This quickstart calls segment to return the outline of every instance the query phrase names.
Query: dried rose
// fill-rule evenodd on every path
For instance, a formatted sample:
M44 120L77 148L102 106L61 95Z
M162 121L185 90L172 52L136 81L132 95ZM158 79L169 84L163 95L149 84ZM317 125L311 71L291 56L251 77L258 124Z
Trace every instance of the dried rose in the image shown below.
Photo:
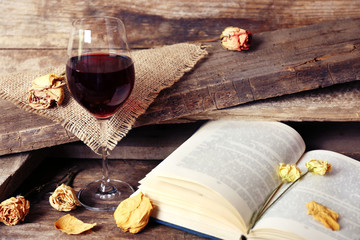
M295 181L300 177L301 173L301 172L296 165L292 164L293 165L281 163L279 166L278 171L278 173L282 181L290 182L294 182Z
M125 232L128 231L132 233L137 233L143 229L147 224L149 220L151 213L153 209L153 205L149 198L145 197L142 192L121 202L117 208L114 213L114 218L117 225L119 227Z
M0 221L9 226L18 224L20 221L24 221L25 218L28 213L30 208L30 204L28 200L27 200L22 196L18 196L16 197L12 197L0 203Z
M225 28L220 36L222 46L227 49L237 51L248 50L250 47L252 39L252 33L246 30L238 28L239 27L228 27L226 28Z
M76 206L81 206L81 205L78 199L77 199L75 191L69 186L63 184L56 188L56 189L53 193L49 198L50 205L54 208L59 211L70 211L76 209Z
M53 74L48 74L35 79L32 82L32 86L29 90L27 99L30 106L35 109L44 109L48 108L56 102L58 106L61 104L64 98L64 90L62 86L64 85L64 77Z
M327 163L327 161L325 161L313 159L305 163L305 165L309 171L315 174L322 175L324 175L332 170L332 168L331 164Z
M55 228L64 232L68 234L80 234L91 229L95 226L96 226L96 223L91 224L87 223L84 223L84 222L69 214L66 215L58 219L55 223Z
M314 201L306 203L306 206L308 210L307 214L309 215L313 215L313 218L323 223L324 226L333 230L339 230L340 228L339 224L338 224L337 220L339 216L336 212Z

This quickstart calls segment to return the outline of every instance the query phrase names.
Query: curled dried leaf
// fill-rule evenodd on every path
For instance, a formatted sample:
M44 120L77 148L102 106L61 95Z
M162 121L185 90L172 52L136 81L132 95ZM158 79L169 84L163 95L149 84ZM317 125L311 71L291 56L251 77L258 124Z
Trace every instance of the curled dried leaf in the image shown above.
M153 205L149 198L145 196L140 191L140 193L121 202L117 208L114 213L114 218L117 225L119 227L125 232L128 231L132 233L137 233L141 231L147 224L149 220L151 213L153 209Z
M313 201L306 204L307 210L308 208L307 214L312 215L314 219L319 221L323 223L324 226L333 230L340 230L340 227L337 221L338 217L339 217L338 213L314 201Z
M91 229L95 226L96 226L96 223L91 224L87 223L84 223L84 222L69 214L68 214L58 219L55 223L55 228L64 232L68 234L80 234Z

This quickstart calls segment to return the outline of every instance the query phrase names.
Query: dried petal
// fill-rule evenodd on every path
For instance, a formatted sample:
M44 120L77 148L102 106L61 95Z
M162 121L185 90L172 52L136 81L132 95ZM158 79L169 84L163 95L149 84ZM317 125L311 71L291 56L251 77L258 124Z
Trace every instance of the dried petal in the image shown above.
M332 168L331 164L327 163L327 161L325 161L313 159L305 163L306 168L307 167L309 171L315 174L322 175L324 175L332 170Z
M68 214L58 219L55 223L55 228L64 232L68 234L80 234L91 229L95 226L96 226L96 223L91 224L87 223L85 223L77 218L72 216L69 214Z
M238 28L239 27L226 27L220 36L222 46L227 49L237 51L248 50L250 47L252 39L252 33L246 30Z
M30 207L30 204L28 200L26 200L23 196L20 196L16 197L12 197L8 199L3 201L0 205L0 222L2 222L7 225L15 225L24 220L29 211Z
M117 208L114 213L114 218L117 225L119 227L125 232L128 231L132 233L137 233L143 229L147 224L149 220L151 213L153 209L153 205L150 200L150 199L145 196L140 192L140 193L121 202Z
M49 198L50 205L54 208L59 211L70 211L77 208L75 207L77 206L81 206L81 205L78 199L77 199L75 191L69 186L63 184L56 188L56 189L53 193Z
M338 224L337 220L339 216L336 212L314 201L313 201L306 204L307 210L308 208L307 214L309 215L313 215L313 218L323 223L324 226L333 230L339 230L340 228L339 224Z
M27 100L29 105L35 109L45 109L50 107L55 101L59 105L61 104L64 98L64 90L62 86L64 85L64 77L53 74L48 74L35 79L32 82L32 86L29 90Z
M278 173L282 181L290 182L294 182L295 181L300 177L301 173L300 169L295 165L293 163L292 165L288 164L281 163L279 166L278 171Z

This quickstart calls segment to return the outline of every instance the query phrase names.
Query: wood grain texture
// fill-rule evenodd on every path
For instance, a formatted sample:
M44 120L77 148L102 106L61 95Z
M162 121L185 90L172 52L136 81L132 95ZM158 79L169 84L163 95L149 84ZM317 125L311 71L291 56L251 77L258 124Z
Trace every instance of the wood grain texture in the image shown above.
M316 0L312 1L306 0L291 1L279 0L250 0L210 1L204 0L194 1L188 0L184 1L170 0L165 1L147 0L134 1L126 0L111 1L107 0L80 1L64 0L60 1L52 0L44 1L28 0L19 0L15 1L5 0L0 2L0 9L2 9L2 22L0 29L2 33L0 37L0 48L66 48L70 24L73 19L86 16L103 15L121 17L126 24L131 45L135 47L150 47L156 45L170 44L179 42L213 38L219 36L223 28L230 25L240 26L255 33L266 31L303 26L325 21L359 17L360 1L342 0L330 1Z
M109 159L159 160L163 160L178 147L184 142L201 126L204 121L198 121L188 124L165 124L151 125L134 128L128 133L126 137L122 139L116 147L110 152ZM81 142L76 142L52 147L49 153L50 156L54 156L58 158L79 158L88 159L99 158L99 156L92 152L90 148Z
M70 212L70 214L87 223L97 223L96 227L89 231L77 236L67 234L55 229L54 225L55 221L68 213L58 211L52 208L49 203L49 197L56 187L56 184L45 187L40 193L36 192L28 197L30 204L30 210L24 222L14 227L8 227L2 224L0 225L2 239L27 239L31 240L44 239L72 239L76 238L83 239L143 239L147 240L154 239L179 239L184 240L199 239L199 237L191 234L155 223L150 223L146 229L138 234L124 233L121 229L116 226L113 216L113 212L99 212L89 211L79 206L76 210ZM33 171L31 175L16 192L15 194L23 194L36 187L51 181L59 179L64 176L68 169L77 166L76 170L80 170L75 179L73 186L76 192L81 188L91 181L97 178L101 178L101 162L96 160L84 160L53 158L49 158L44 161L36 171ZM115 160L110 162L112 176L125 180L135 187L137 186L137 182L141 179L153 168L160 162L158 161L137 161Z
M39 151L27 152L4 156L0 156L0 202L4 200L13 194L21 185L26 178L31 175L32 171L34 171L45 158L47 155L46 151L38 150Z
M145 123L150 119L157 121L172 119L191 114L230 107L249 102L313 89L326 87L336 84L360 80L360 37L360 19L321 23L300 28L288 29L260 33L254 36L252 49L247 52L234 52L226 51L217 43L212 43L209 48L209 57L201 63L191 72L170 88L163 91L143 116L139 118L139 123Z
M10 102L1 99L0 103L0 107L3 113L0 117L0 139L1 143L0 148L0 155L28 151L52 146L78 140L74 135L67 131L58 123L56 123L46 118L30 113L18 108Z
M2 10L0 44L0 74L6 74L21 71L35 70L65 63L68 34L73 19L85 16L106 15L121 17L126 23L130 44L134 49L151 47L188 41L202 41L209 46L209 57L201 63L172 88L162 92L157 100L139 120L135 126L158 123L165 121L180 122L191 120L216 118L225 116L286 120L298 119L322 121L326 120L337 121L359 120L356 104L350 103L341 98L342 94L340 90L330 95L344 104L336 104L336 115L332 114L334 105L328 104L329 97L324 96L314 102L305 101L301 107L295 98L277 98L268 104L258 100L264 98L326 86L336 83L360 79L358 55L359 21L360 13L360 1L309 1L305 0L293 1L268 1L264 0L250 1L181 1L169 0L160 2L152 0L146 1L110 0L78 1L67 0L59 1L51 0L47 1L23 0L12 1L4 0L0 4ZM78 140L59 124L17 108L6 100L0 100L1 113L0 120L0 155L48 147ZM218 42L208 42L218 38L222 30L229 25L240 26L255 33L253 49L247 52L236 53L224 51ZM255 100L256 104L246 113L246 107L239 106L240 112L222 110L230 107ZM322 114L311 116L311 112L303 106L308 106ZM293 112L282 110L284 100ZM289 28L302 27L300 32ZM278 105L274 101L281 101Z
M310 121L359 121L360 87L357 83L336 86L273 98L269 101L259 100L263 96L269 97L268 92L281 94L295 77L297 83L290 87L291 91L307 90L352 80L359 80L358 41L360 1L346 0L300 0L296 1L274 0L211 1L205 0L192 1L118 0L72 1L0 0L2 15L0 19L0 74L39 69L65 63L67 41L72 19L86 16L105 15L120 17L125 21L131 48L140 49L189 41L199 41L215 46L209 50L209 57L220 58L208 64L204 62L197 66L205 72L201 72L197 69L189 73L175 87L180 90L182 86L191 91L180 91L181 96L171 89L162 92L160 97L137 123L138 129L145 131L148 126L139 127L146 124L163 123L163 120L174 123L223 118ZM30 153L17 153L57 145L78 140L71 134L66 132L60 124L17 108L7 100L0 100L0 153L1 175L0 192L2 197L11 194L37 164L40 158L32 158ZM31 198L31 210L25 222L15 227L0 226L1 239L25 239L54 238L71 239L75 238L54 229L53 223L64 214L53 210L48 203L49 192L53 191L53 187ZM196 236L153 223L143 233L136 235L123 233L115 226L111 213L101 214L78 209L73 214L86 222L97 222L98 226L91 232L81 235L81 239L115 238L134 239L200 239ZM96 160L78 160L58 158L56 152L20 187L16 193L22 193L36 185L62 176L66 170L76 164L85 170L78 175L74 184L76 190L101 174L100 162ZM316 135L304 135L314 148L318 147L338 151L355 157L360 156L357 124L316 125L311 128L305 128L301 133L311 132ZM325 23L329 21L335 21L313 35L295 32L290 35L274 34L274 38L259 39L255 41L254 51L237 54L223 51L217 43L206 43L217 38L226 26L238 26L249 30L257 36L265 36L271 32L283 33L287 29ZM120 143L119 147L112 157L127 158L160 159L177 146L179 142L165 139L166 134L144 137L152 140L151 144L138 140ZM156 165L159 161L126 161L114 160L110 163L112 174L123 177L133 185ZM226 62L227 58L256 56L258 50L264 53L252 59L258 67L250 65L246 61ZM254 74L245 81L236 81L243 75L235 72L246 66ZM79 150L80 142L68 149L64 146L59 147L63 157L70 157L69 152ZM271 81L284 82L284 87L280 84L277 89L272 89ZM253 100L257 101L230 108L225 106ZM225 63L223 71L215 71L219 63ZM295 37L302 40L300 46L292 43ZM170 137L180 140L182 131L180 126L179 134ZM250 94L244 94L243 89L256 89ZM343 26L341 22L349 23L354 19L353 26ZM348 37L356 33L356 38L342 39L343 35ZM156 147L155 138L160 138L160 147ZM204 88L208 79L212 81L208 88ZM310 41L322 36L323 41ZM167 104L167 108L161 109L162 104ZM340 132L328 131L337 128ZM191 77L199 81L191 82ZM286 55L291 50L293 55ZM287 63L283 67L281 61Z
M353 83L342 84L322 89L298 93L269 99L256 101L240 105L235 107L224 109L205 112L183 117L169 122L188 122L212 119L211 120L228 118L237 119L277 121L297 121L342 122L356 122L360 120L360 101L360 82L351 82Z

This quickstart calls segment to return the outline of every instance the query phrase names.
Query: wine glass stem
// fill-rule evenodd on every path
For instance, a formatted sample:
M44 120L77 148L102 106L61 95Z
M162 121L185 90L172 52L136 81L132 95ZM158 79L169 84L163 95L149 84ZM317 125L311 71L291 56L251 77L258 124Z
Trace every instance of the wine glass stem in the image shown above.
M113 190L113 188L110 184L108 164L108 160L107 143L107 137L106 139L107 133L107 120L98 120L99 122L101 135L102 149L101 153L102 157L102 175L103 173L100 189L101 192L105 193L109 192Z

